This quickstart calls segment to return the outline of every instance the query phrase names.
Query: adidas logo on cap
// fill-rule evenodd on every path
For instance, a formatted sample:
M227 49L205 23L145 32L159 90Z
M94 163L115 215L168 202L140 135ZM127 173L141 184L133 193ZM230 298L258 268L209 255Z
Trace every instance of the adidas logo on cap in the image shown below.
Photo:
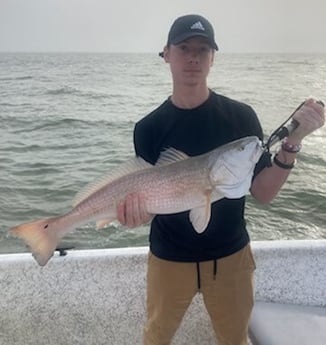
M205 31L205 29L203 25L199 20L198 22L194 23L190 28L190 29L195 30L195 29Z

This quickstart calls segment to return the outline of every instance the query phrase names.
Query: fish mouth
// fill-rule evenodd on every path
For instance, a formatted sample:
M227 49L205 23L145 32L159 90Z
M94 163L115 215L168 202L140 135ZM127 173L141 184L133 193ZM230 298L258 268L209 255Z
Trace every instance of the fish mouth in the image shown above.
M255 151L254 149L251 157L251 161L256 162L258 161L263 152L263 148L261 142L259 142L255 144Z
M253 137L248 137L242 144L239 149L241 151L249 150L251 153L251 155L247 157L250 161L256 163L259 159L263 151L263 149L262 142L256 137L255 136L253 141Z

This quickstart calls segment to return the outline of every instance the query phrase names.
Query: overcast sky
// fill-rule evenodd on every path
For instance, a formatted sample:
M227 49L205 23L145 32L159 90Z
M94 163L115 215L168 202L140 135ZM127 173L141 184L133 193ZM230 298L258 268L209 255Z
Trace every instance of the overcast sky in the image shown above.
M0 51L40 51L45 52L50 51L59 52L63 51L118 52L157 52L164 46L169 28L175 18L181 14L198 13L207 17L215 28L217 42L222 52L326 52L326 0L0 0Z

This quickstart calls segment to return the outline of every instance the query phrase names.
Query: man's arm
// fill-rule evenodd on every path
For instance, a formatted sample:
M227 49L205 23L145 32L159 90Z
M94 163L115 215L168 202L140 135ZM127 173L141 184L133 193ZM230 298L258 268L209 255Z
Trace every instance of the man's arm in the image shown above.
M291 167L295 162L296 156L296 152L288 152L288 150L281 149L276 156L276 164L275 159L271 167L268 167L262 170L254 179L251 188L251 193L255 199L263 203L268 203L273 200L287 179L291 171ZM292 147L295 148L301 145L302 139L325 124L325 111L324 107L313 99L308 99L300 109L294 114L293 118L300 124L289 136L287 140L288 147Z

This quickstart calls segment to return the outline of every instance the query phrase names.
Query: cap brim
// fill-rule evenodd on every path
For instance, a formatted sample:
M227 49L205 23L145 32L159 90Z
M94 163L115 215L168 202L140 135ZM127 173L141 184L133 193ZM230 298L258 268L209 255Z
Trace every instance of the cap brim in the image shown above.
M194 37L198 37L198 36L206 38L209 44L216 50L218 50L218 47L215 41L210 40L210 39L207 34L198 32L194 32L190 33L189 32L182 35L180 35L174 38L170 43L174 45L178 44L190 38Z

